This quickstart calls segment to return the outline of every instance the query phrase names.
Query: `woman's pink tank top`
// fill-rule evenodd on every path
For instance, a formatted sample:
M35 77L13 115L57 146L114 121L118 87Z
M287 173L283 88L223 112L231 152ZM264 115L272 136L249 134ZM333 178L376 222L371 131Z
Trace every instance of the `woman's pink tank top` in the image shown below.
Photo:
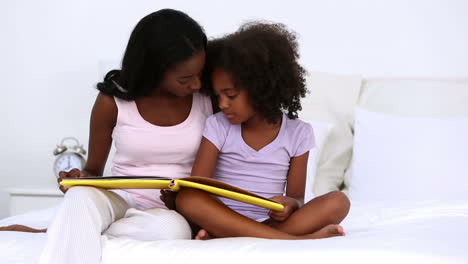
M157 126L148 122L140 115L135 101L130 101L114 98L118 109L117 121L112 135L116 151L111 171L114 176L157 176L173 178L189 177L193 163L200 144L206 118L212 114L211 98L194 92L191 110L187 119L178 125L167 127ZM128 193L134 200L138 209L145 209L157 207L164 208L164 204L160 199L160 190L152 189L126 189L121 191Z

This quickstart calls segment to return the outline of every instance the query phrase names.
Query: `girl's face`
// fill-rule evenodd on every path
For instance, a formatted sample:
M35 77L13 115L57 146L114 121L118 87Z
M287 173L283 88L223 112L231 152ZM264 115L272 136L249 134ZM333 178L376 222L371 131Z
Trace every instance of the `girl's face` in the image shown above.
M166 72L160 86L160 91L169 93L181 97L190 95L197 91L201 88L201 82L200 78L205 64L205 51L199 51L190 58L183 62L177 64L170 70Z
M228 120L233 124L240 124L245 122L252 118L256 114L254 109L252 105L250 104L247 90L235 87L234 83L231 78L229 74L222 68L218 68L213 72L212 77L212 84L218 101L218 105L221 110L225 115Z

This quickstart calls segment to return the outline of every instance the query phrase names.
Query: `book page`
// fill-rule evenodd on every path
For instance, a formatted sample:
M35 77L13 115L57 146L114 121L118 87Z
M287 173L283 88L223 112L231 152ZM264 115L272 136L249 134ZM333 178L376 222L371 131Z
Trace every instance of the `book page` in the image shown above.
M266 198L240 188L220 181L211 178L205 177L193 176L191 177L187 177L179 179L177 180L183 180L211 186L214 187L240 193L258 198L266 200L271 201L270 199Z

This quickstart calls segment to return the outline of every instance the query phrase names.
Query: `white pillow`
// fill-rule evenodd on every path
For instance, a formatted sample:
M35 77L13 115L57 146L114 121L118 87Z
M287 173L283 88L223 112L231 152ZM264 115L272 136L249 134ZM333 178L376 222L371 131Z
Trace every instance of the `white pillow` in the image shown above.
M364 200L370 202L404 202L440 199L444 200L461 199L468 202L468 117L456 118L414 118L400 117L373 112L358 108L355 112L355 131L353 161L353 174L350 180L349 195L352 200Z
M306 184L305 189L304 202L308 202L315 197L313 190L314 185L315 181L315 177L317 173L317 168L319 159L326 141L333 127L331 123L321 121L313 120L303 120L312 126L314 133L316 146L310 151L308 160Z
M358 106L370 111L408 117L441 118L464 117L468 116L468 78L448 78L444 79L422 78L403 78L370 78L363 79ZM351 166L347 168L344 179L345 185L345 191L347 191L352 174L352 161ZM354 130L354 123L352 127Z
M299 115L304 120L318 120L333 123L333 128L324 147L317 165L317 173L313 189L317 196L331 191L338 190L344 180L345 173L350 163L352 151L352 145L353 141L352 128L354 121L353 111L359 97L362 78L357 75L349 75L318 72L310 72L307 81L307 87L310 92L301 102L303 108Z

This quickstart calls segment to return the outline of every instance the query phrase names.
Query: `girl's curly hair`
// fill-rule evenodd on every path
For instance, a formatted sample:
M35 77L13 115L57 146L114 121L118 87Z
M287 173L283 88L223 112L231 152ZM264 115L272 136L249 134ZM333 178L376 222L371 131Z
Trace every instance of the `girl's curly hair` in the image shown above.
M238 31L220 38L211 40L208 42L204 84L208 86L208 90L213 91L210 80L214 70L221 67L230 74L236 87L247 90L251 103L256 111L265 117L268 122L273 123L278 121L284 110L290 119L298 118L298 112L302 109L300 99L306 95L307 91L305 83L306 70L298 62L299 56L297 39L295 33L288 30L284 24L257 22L243 24Z

